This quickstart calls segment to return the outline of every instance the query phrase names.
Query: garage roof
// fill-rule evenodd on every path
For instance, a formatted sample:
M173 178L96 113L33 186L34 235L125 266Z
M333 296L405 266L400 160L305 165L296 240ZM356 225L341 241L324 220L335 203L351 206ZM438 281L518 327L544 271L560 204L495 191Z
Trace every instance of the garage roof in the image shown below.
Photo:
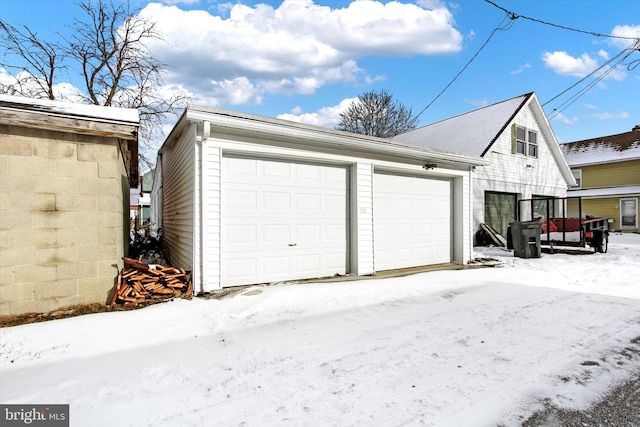
M165 144L173 140L182 130L185 125L190 122L204 123L217 133L242 137L255 137L268 144L275 144L282 142L314 150L319 150L325 148L388 156L396 159L408 159L466 167L489 165L488 161L475 156L456 153L450 153L431 148L416 146L386 139L313 126L290 121L220 109L197 106L189 106L168 137Z

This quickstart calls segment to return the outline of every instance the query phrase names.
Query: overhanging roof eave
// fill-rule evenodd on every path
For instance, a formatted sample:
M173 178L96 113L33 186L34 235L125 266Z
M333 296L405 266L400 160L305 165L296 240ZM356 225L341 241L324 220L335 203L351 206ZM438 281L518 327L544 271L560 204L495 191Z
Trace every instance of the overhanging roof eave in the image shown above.
M387 155L399 158L430 161L466 167L483 166L490 164L488 160L476 157L444 152L437 150L400 143L386 139L334 130L271 118L228 111L198 107L190 107L182 118L192 122L202 122L207 121L219 132L237 136L248 135L258 135L271 139L284 139L306 145L320 142L326 147L351 150L366 153Z

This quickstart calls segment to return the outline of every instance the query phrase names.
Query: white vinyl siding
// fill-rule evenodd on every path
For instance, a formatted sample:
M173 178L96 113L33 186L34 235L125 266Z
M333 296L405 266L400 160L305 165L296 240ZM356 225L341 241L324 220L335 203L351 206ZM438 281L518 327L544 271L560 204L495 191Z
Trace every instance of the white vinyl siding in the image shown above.
M196 125L191 125L186 129L180 139L163 158L162 167L162 185L163 211L162 217L163 233L163 241L169 253L171 264L190 270L194 269L193 248L195 225L194 199L195 179L195 153Z
M202 225L203 230L202 249L202 291L207 292L220 288L221 258L221 176L222 150L214 144L207 142L204 146L204 157L202 183L203 181L202 197L205 201Z
M352 218L354 218L356 223L352 226L352 236L351 241L353 242L352 255L351 272L359 275L370 274L374 273L374 245L373 222L373 165L369 163L358 163L353 167L354 177L351 188L355 190L355 197L352 197Z
M474 222L473 229L478 230L480 223L484 222L484 211L485 207L483 203L485 191L517 194L519 199L529 199L535 194L542 194L554 197L565 197L567 188L566 182L548 144L556 142L546 141L533 112L528 104L514 118L512 123L537 133L537 157L525 156L513 153L511 123L498 138L484 157L492 163L488 166L478 167L473 174L474 200Z

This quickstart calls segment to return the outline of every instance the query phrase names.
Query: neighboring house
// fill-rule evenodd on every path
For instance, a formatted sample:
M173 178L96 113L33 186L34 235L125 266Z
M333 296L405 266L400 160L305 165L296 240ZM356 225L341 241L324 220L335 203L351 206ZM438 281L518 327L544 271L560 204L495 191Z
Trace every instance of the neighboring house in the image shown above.
M432 148L470 156L479 156L488 161L490 165L474 168L472 185L473 199L473 229L478 232L480 224L486 223L505 236L509 223L516 220L518 200L549 197L565 197L568 187L574 184L574 179L535 93L529 93L404 133L393 138L393 140L419 146Z
M44 312L70 305L97 302L105 303L114 286L118 266L122 267L121 257L125 255L128 242L129 188L137 185L137 138L139 123L138 110L73 104L0 95L0 314L16 314L28 312Z
M153 185L151 221L162 228L164 243L172 265L192 271L195 294L233 286L350 274L369 275L377 271L436 264L466 263L471 257L470 169L488 163L479 158L412 146L383 139L310 126L282 120L190 105L185 111L159 151Z
M130 219L131 221L130 230L137 230L149 223L150 217L150 195L153 182L154 169L153 167L140 175L138 186L130 190Z
M629 132L584 140L560 145L576 179L577 186L570 189L569 196L582 196L582 212L594 216L606 216L613 220L609 227L613 230L639 232L638 207L640 195L640 126L636 126Z

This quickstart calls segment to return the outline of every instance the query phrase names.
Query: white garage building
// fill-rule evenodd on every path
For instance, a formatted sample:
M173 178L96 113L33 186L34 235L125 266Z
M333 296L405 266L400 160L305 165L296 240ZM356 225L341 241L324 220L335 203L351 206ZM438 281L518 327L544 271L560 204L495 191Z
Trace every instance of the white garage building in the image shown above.
M471 258L472 235L471 174L474 167L488 164L485 160L396 142L275 119L223 110L191 106L184 113L159 151L152 193L151 221L163 231L163 240L172 265L193 271L194 293L206 293L233 286L342 275L368 275L385 270L449 263L463 264Z

